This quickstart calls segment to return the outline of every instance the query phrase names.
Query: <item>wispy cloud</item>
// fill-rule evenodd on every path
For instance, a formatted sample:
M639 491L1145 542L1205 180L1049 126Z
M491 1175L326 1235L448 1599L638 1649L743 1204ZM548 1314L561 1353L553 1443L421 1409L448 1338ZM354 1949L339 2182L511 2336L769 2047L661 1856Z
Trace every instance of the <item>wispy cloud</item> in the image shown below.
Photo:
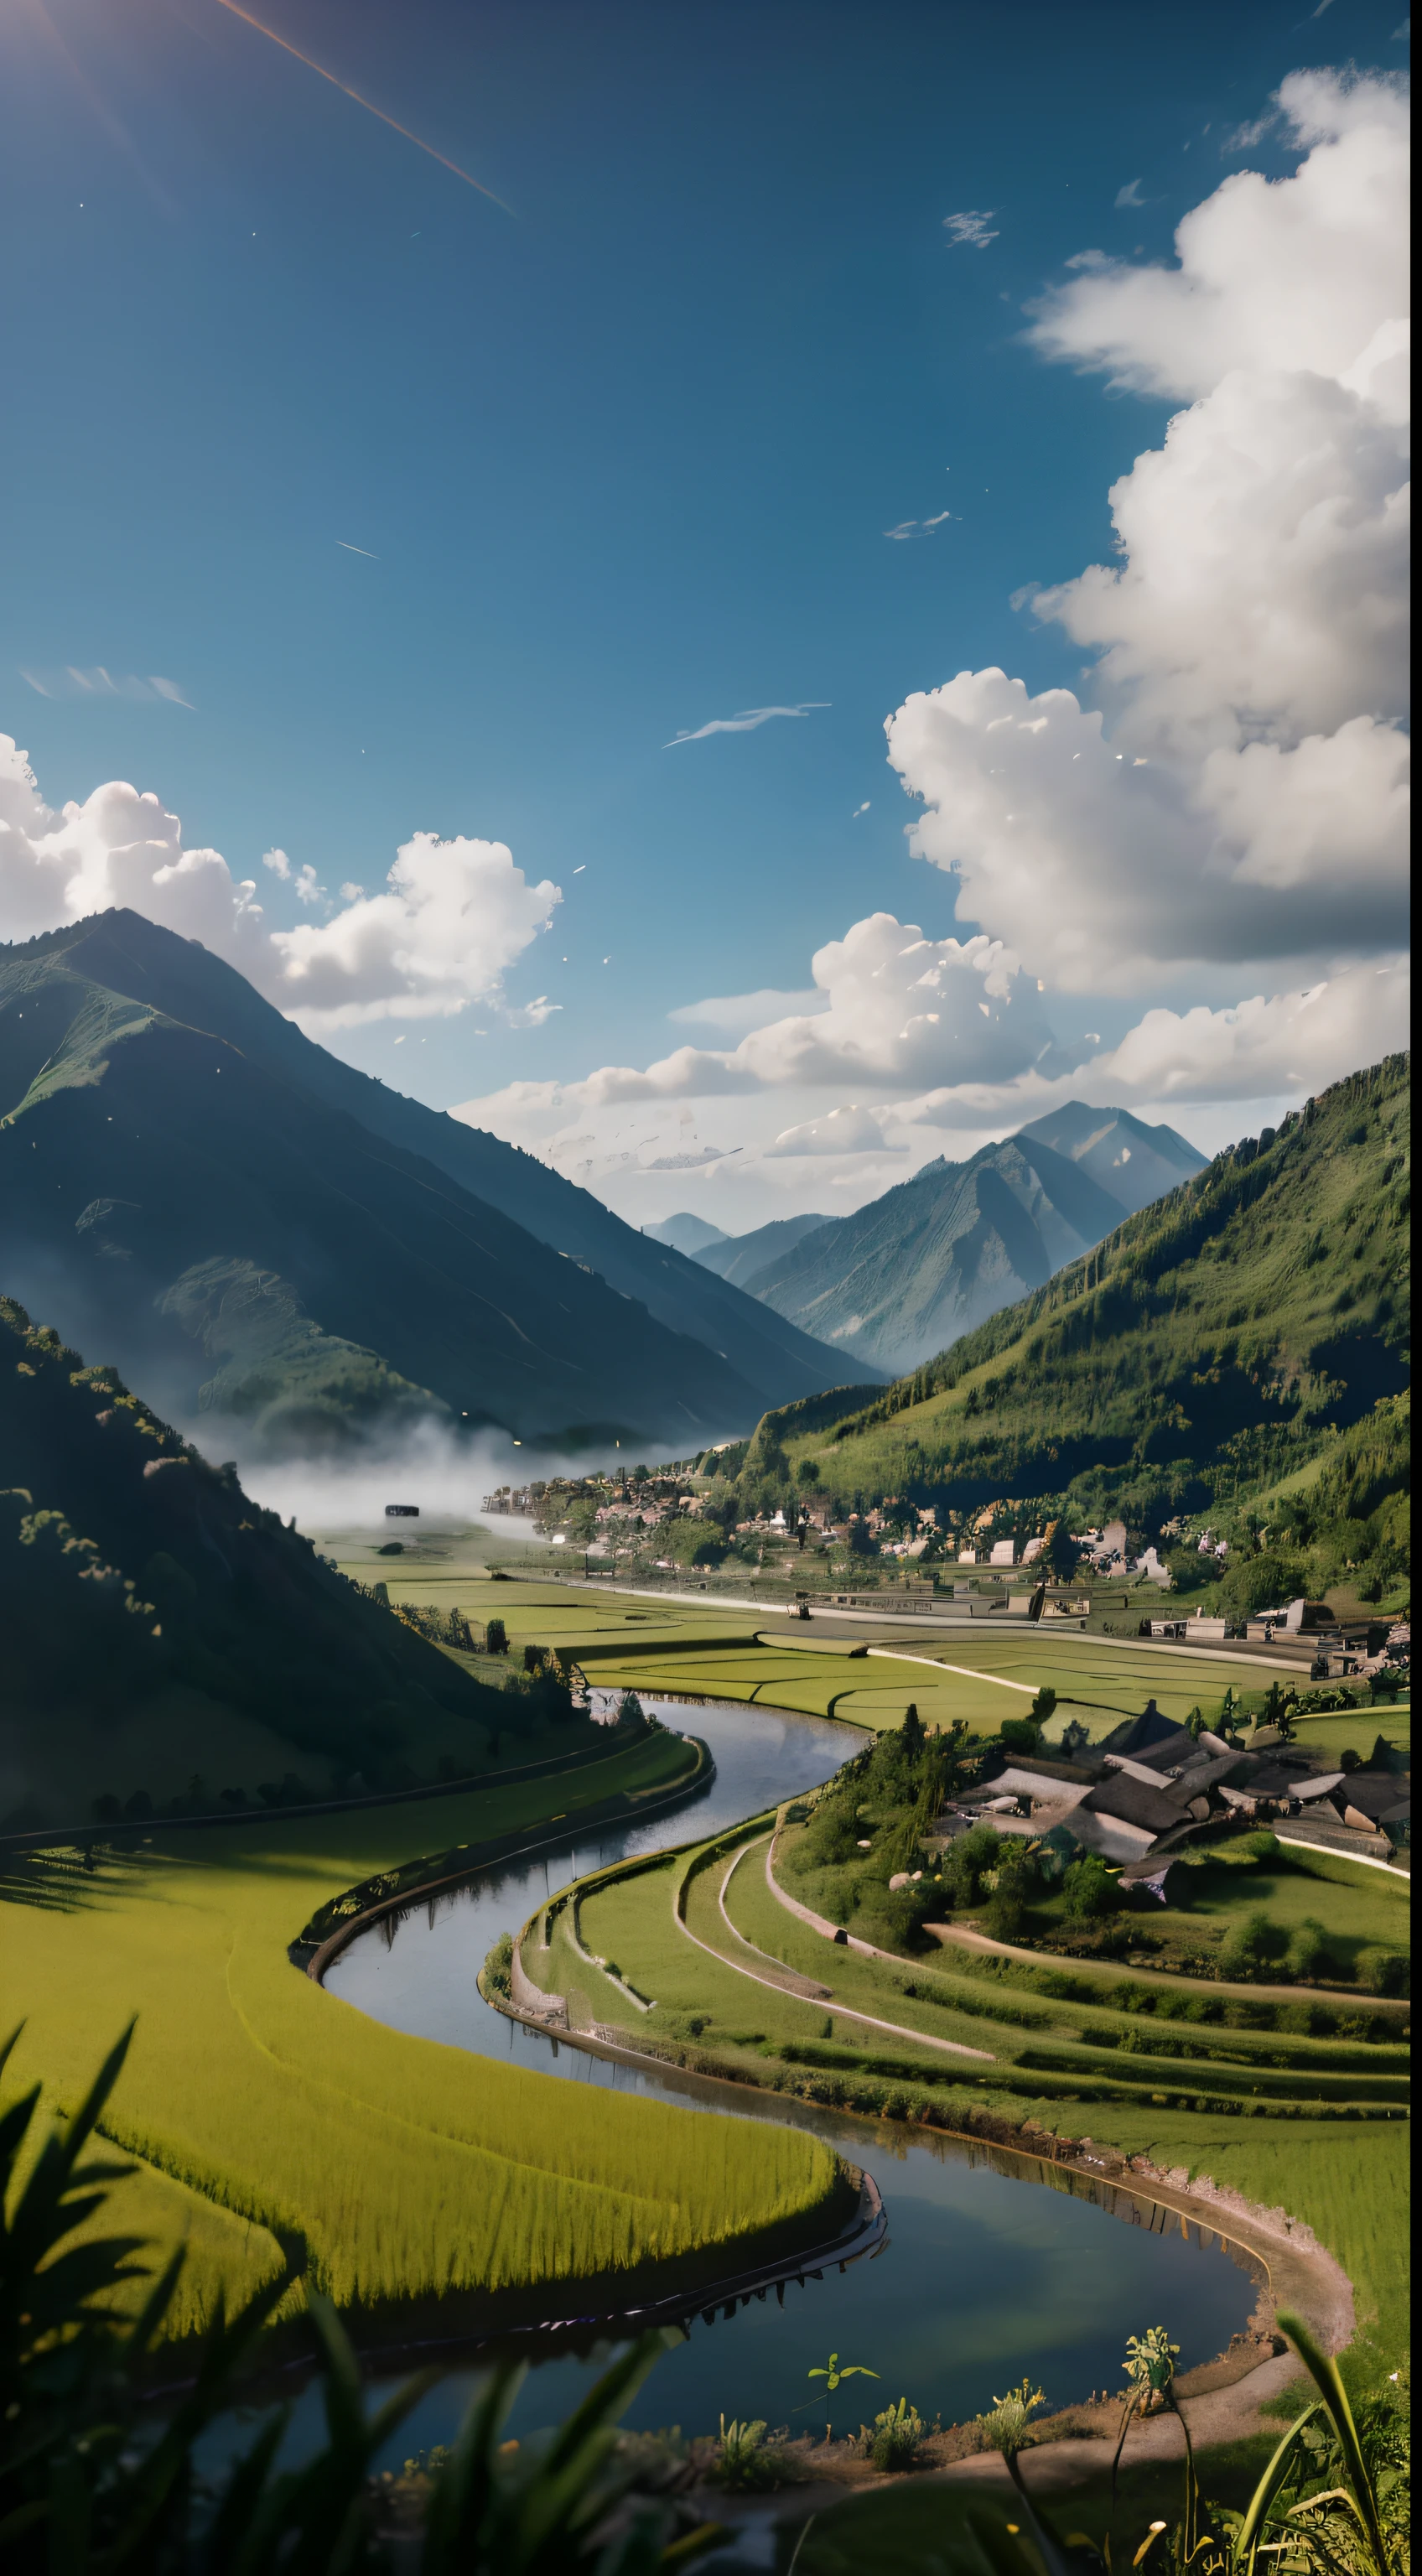
M755 729L765 722L775 718L798 718L828 706L833 702L804 702L793 706L777 705L740 712L732 718L711 720L694 730L684 730L662 747L669 748L696 741L721 733L739 733Z
M984 250L999 236L998 232L987 229L993 220L994 210L962 210L944 217L943 223L952 245L966 244Z
M383 559L367 550L343 540L335 540L336 545L343 550L350 551L369 559L379 561Z
M20 675L37 694L51 700L79 700L118 698L129 702L170 703L193 710L177 683L161 676L113 675L103 665L85 669L66 665L62 669L37 671L21 668Z
M1118 191L1114 200L1114 205L1117 210L1143 207L1146 203L1141 194L1141 179L1135 178L1121 187Z
M953 519L956 515L946 508L943 512L921 520L906 520L883 532L890 541L900 542L930 534L942 524Z

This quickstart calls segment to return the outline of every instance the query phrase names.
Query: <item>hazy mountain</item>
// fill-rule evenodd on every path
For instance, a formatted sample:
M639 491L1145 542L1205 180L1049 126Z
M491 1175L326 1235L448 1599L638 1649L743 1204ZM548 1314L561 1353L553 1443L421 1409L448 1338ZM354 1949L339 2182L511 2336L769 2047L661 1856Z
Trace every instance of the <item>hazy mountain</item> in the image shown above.
M1059 1148L1032 1127L957 1164L941 1158L851 1216L824 1223L752 1276L754 1294L788 1319L864 1362L898 1373L916 1367L1101 1240L1154 1191L1155 1175L1169 1170L1172 1182L1203 1167L1204 1159L1169 1128L1147 1128L1123 1111L1091 1111L1073 1103L1053 1120L1064 1144ZM1102 1186L1097 1167L1114 1171L1120 1162L1121 1193Z
M726 1237L695 1252L694 1259L723 1279L754 1294L758 1274L800 1243L805 1237L831 1222L824 1214L809 1214L771 1221L740 1237Z
M641 1230L644 1236L660 1244L669 1246L695 1260L704 1250L729 1241L723 1231L691 1212L680 1212L666 1219L646 1225Z
M1205 1167L1205 1159L1174 1130L1166 1125L1148 1126L1123 1109L1093 1109L1074 1101L1024 1126L1019 1135L1041 1142L1076 1163L1129 1213L1135 1213Z
M317 1048L218 959L129 912L112 912L8 951L0 964L0 1174L10 1283L64 1332L153 1386L170 1412L218 1411L245 1423L248 1446L306 1446L364 1423L429 1413L502 1425L528 1441L608 1434L677 1445L747 1427L767 1405L830 1384L843 1370L797 1331L669 1249L649 1244L583 1193L510 1147L395 1095ZM544 1228L561 1215L569 1220L555 1249ZM685 1284L687 1330L671 1325Z
M115 1371L93 1366L0 1295L0 1457L8 1490L0 1492L0 1821L13 1825L87 1821L94 1795L170 1797L203 1774L197 1809L216 1809L223 1788L240 1789L253 1804L265 1777L274 1791L294 1769L316 1798L359 1771L361 1787L397 1788L433 1778L440 1755L459 1776L488 1767L491 1736L522 1733L526 1708L481 1683L324 1562L306 1539L248 1498L231 1470L214 1468L130 1393Z
M1409 1059L1397 1055L1336 1085L1257 1139L1244 1140L970 1336L836 1423L827 1406L786 1408L760 1425L745 1472L752 1476L759 1455L786 1456L793 1476L808 1445L821 1481L875 1495L901 1491L963 1507L1002 1496L1073 1495L1084 1518L1121 1510L1156 1529L1174 1512L1267 1491L1267 1522L1301 1545L1309 1531L1332 1527L1338 1565L1372 1563L1384 1585L1405 1569L1409 1352ZM1316 1485L1295 1472L1322 1456Z

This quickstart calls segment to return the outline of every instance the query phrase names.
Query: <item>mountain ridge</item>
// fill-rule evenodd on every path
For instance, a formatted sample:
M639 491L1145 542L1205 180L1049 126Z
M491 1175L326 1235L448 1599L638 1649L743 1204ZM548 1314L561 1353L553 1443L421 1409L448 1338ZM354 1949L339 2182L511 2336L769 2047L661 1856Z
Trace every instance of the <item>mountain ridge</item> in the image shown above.
M621 1296L638 1299L666 1330L704 1343L751 1391L751 1416L763 1408L770 1389L777 1401L833 1383L835 1354L736 1289L724 1286L685 1254L644 1237L582 1188L525 1151L445 1111L435 1111L354 1068L309 1038L224 961L129 910L112 910L28 944L27 954L62 948L117 959L133 982L161 982L174 1016L217 1033L382 1139L430 1161L470 1194L568 1258L591 1267Z
M754 1295L856 1359L899 1373L916 1366L1112 1232L1171 1162L1200 1170L1205 1160L1171 1129L1152 1130L1120 1110L1092 1111L1074 1103L1011 1137L983 1146L963 1164L936 1159L865 1207L812 1231L745 1282ZM1082 1155L1119 1174L1120 1195L1104 1186ZM1061 1151L1036 1130L1049 1124L1080 1152ZM1136 1178L1126 1177L1133 1153L1139 1156Z
M0 1179L13 1237L12 1283L77 1342L98 1345L158 1389L171 1412L224 1409L258 1448L307 1445L424 1412L455 1426L491 1423L531 1442L717 1437L759 1417L767 1378L786 1396L834 1382L834 1354L797 1361L803 1336L766 1337L760 1308L683 1264L733 1318L745 1307L759 1384L701 1336L672 1330L575 1252L551 1245L466 1188L452 1172L339 1106L342 1095L367 1107L389 1096L318 1050L218 959L131 914L106 914L5 953L0 970ZM455 1124L407 1102L426 1136ZM194 1340L218 1368L200 1384ZM326 1097L300 1078L316 1062ZM515 1152L486 1138L492 1161ZM649 1246L656 1264L681 1262Z
M1033 1291L839 1421L821 1407L811 1431L786 1407L759 1425L742 1473L748 1495L764 1472L758 1462L787 1458L794 1474L811 1439L825 1480L868 1495L895 1492L960 1509L1005 1497L1066 1496L1083 1518L1124 1511L1145 1526L1271 1487L1408 1390L1409 1057L1398 1055L1348 1077L1256 1139L1245 1138Z

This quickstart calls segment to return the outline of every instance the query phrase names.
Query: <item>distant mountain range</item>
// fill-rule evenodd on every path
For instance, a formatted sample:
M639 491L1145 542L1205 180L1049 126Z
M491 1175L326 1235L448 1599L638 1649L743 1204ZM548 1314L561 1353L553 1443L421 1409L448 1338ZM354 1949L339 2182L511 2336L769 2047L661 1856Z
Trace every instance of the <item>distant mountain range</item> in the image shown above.
M1067 1495L1084 1519L1119 1512L1156 1531L1175 1513L1268 1493L1261 1515L1271 1528L1335 1520L1340 1563L1374 1559L1387 1583L1404 1573L1405 1501L1382 1529L1408 1482L1410 1063L1397 1055L1332 1087L1256 1139L1248 1137L945 1352L835 1422L830 1404L791 1406L760 1425L742 1479L748 1492L764 1459L784 1486L813 1454L815 1477L846 1492L896 1493L962 1510L1006 1496Z
M5 1209L6 1286L60 1332L152 1387L170 1414L227 1416L244 1454L307 1448L433 1416L455 1426L497 1425L530 1443L687 1445L749 1429L768 1406L827 1388L847 1373L835 1352L673 1249L648 1240L566 1179L504 1142L392 1091L317 1047L220 959L129 911L113 911L0 953L0 1205Z
M854 1360L896 1374L915 1368L1103 1239L1122 1221L1205 1167L1205 1159L1170 1126L1148 1126L1123 1109L1093 1109L1074 1101L956 1165L938 1157L907 1181L845 1218L801 1217L773 1222L741 1237L726 1237L693 1215L674 1216L655 1231L716 1273Z

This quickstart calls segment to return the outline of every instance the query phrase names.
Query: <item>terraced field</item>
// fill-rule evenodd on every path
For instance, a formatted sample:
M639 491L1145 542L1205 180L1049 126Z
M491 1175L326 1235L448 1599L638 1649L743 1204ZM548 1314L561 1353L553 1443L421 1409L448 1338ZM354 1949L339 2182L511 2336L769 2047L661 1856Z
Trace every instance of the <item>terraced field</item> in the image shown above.
M775 1819L767 1816L715 1841L588 1879L534 1920L521 1948L534 1981L566 1998L574 2025L620 2033L627 2045L847 2109L967 2129L980 2110L1179 2164L1308 2218L1354 2274L1369 2335L1390 2352L1404 2333L1408 2067L1407 2005L1372 2005L1360 2016L1333 1995L1316 2015L1327 2026L1315 2034L1287 2026L1298 2005L1249 1988L1158 1976L1146 1970L1014 1956L950 1937L924 1960L839 1944L791 1910L792 1892L769 1865ZM1329 1858L1316 1884L1318 1907L1368 1873Z

